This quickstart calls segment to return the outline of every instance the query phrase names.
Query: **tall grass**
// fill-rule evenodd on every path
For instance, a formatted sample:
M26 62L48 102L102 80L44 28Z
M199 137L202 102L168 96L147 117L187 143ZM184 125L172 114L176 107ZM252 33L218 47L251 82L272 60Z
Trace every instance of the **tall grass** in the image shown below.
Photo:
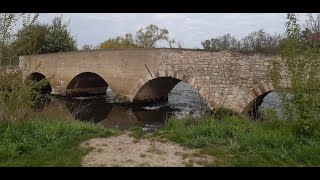
M67 119L58 117L57 114L34 113L47 100L46 95L41 94L43 88L49 83L45 80L24 82L20 70L13 72L6 72L5 68L0 66L0 166L81 166L81 159L89 150L79 147L80 142L84 140L96 137L107 137L118 132L112 129L108 129L89 123L80 122L71 118Z
M89 150L79 147L80 142L84 140L96 137L106 137L117 133L117 130L107 129L94 124L75 121L66 121L63 119L33 119L33 120L14 123L8 122L0 122L0 166L81 166L81 159Z
M44 79L39 81L24 81L22 78L22 71L18 67L13 71L8 71L4 66L0 66L0 121L6 121L15 122L24 120L29 118L32 114L31 112L36 109L45 104L49 97L41 93L42 88L46 86L48 82Z
M313 135L309 136L305 136L296 132L296 128L294 124L279 120L265 121L253 121L243 117L230 116L220 120L216 120L212 117L206 117L196 120L190 118L185 120L170 119L160 135L166 138L189 147L200 148L203 153L215 156L216 160L211 163L211 166L320 166L320 132L318 127Z

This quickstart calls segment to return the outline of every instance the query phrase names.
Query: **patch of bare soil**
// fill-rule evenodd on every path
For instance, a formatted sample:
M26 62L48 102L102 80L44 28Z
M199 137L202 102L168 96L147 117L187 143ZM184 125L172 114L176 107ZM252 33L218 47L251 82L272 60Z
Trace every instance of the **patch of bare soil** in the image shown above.
M205 166L209 162L213 160L212 156L203 155L199 153L199 150L195 149L188 149L171 142L163 142L147 139L141 139L138 141L127 134L123 134L123 135L105 138L96 138L82 143L81 146L85 147L94 148L91 152L82 158L82 166L89 167L143 167L147 166L156 167L180 167L191 166L198 167Z

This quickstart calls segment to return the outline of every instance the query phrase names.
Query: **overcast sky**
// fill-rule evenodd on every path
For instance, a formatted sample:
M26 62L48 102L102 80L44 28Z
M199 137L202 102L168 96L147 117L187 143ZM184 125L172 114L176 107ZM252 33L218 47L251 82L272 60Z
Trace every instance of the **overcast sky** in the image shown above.
M180 41L185 48L202 48L200 42L207 39L229 33L238 38L241 38L256 30L263 29L268 33L282 33L285 31L286 13L214 13L210 14L194 13L190 13L186 14L182 13L141 13L137 14L129 13L80 13L64 13L64 20L70 20L70 28L72 35L76 37L78 47L81 47L85 44L97 45L110 37L121 36L129 32L133 34L141 28L153 24L157 25L159 27L168 29L170 38ZM38 21L50 23L53 17L58 14L53 13L41 13ZM305 14L299 14L299 20L303 23L306 19Z

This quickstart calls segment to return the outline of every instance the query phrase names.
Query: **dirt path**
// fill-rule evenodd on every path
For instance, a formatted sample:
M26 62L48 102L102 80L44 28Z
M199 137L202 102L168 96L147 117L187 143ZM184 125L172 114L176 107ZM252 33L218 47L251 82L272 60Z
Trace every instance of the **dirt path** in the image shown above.
M128 167L141 167L146 166L167 167L202 166L213 160L213 157L200 154L198 150L194 149L188 149L180 146L171 142L162 142L153 140L145 139L141 139L138 141L131 137L127 134L123 134L123 135L106 138L96 138L82 143L81 146L94 148L93 150L85 156L82 160L82 166L89 167L95 167L99 166L108 167L115 167L119 166Z

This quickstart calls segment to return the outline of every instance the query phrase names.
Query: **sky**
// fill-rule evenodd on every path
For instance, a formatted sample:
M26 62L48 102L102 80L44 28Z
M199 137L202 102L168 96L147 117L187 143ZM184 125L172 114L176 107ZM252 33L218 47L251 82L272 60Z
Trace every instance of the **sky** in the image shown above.
M122 36L127 33L131 33L134 35L136 31L151 24L155 24L159 27L168 29L170 38L181 42L184 48L202 48L201 41L229 33L237 38L241 38L256 30L262 29L266 32L271 34L278 33L284 33L285 31L286 13L201 13L119 13L65 13L63 14L65 21L70 20L69 28L72 35L76 38L78 47L80 48L85 44L90 44L95 46L111 37ZM44 23L50 23L57 14L55 13L41 13L38 20ZM306 14L299 14L298 17L301 23L307 19ZM160 41L159 46L167 46L167 43L161 42Z

